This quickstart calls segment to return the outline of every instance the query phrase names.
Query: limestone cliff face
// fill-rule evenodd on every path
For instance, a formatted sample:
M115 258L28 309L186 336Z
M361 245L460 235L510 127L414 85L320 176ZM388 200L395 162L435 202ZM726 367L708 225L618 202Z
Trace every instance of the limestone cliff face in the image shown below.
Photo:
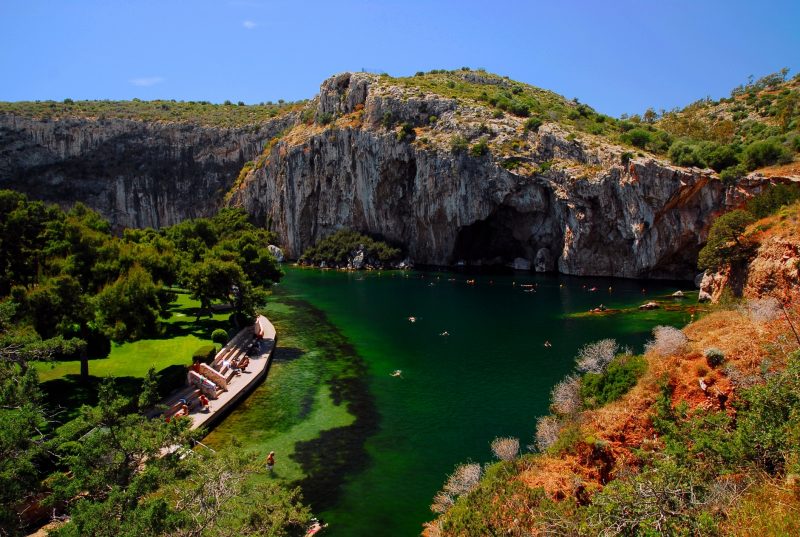
M316 102L318 117L336 118L330 125L299 125L272 149L263 165L250 173L231 198L232 204L244 207L279 234L289 257L296 257L317 240L343 227L376 234L405 244L414 262L439 265L511 263L521 257L538 270L558 270L566 274L669 278L694 278L697 254L713 214L739 205L752 189L759 189L759 180L736 188L724 186L709 170L678 168L652 158L622 157L625 150L586 135L577 138L555 123L545 123L535 132L525 132L520 119L509 117L498 119L485 110L436 95L382 84L374 75L345 73L326 81ZM488 142L489 152L453 150L450 140L457 135L473 141L483 135ZM511 165L502 148L521 140L523 150ZM403 135L397 124L415 125L415 140Z
M291 115L257 126L238 128L217 128L178 123L145 122L120 119L73 119L45 120L2 114L0 118L0 188L12 188L26 193L34 198L69 206L77 201L82 201L108 218L115 227L156 227L173 224L187 218L213 214L234 182L243 164L259 153L264 142L294 122L296 117Z

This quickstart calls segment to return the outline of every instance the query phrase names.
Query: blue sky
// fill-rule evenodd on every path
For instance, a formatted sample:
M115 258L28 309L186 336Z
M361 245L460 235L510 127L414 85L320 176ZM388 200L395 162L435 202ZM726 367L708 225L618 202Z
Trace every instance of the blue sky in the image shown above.
M311 98L323 79L335 73L364 68L399 76L437 68L479 67L578 99L607 114L642 112L649 106L670 109L706 96L722 97L751 74L758 76L787 67L800 71L800 1L598 0L509 1L337 0L322 2L256 0L184 1L173 0L83 1L0 0L0 100L72 99L164 99L255 102Z

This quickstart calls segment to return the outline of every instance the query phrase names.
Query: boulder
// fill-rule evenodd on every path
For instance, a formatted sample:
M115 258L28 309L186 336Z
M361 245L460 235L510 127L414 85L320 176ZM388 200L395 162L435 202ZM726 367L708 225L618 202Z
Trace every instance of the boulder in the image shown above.
M513 261L510 266L513 270L528 271L531 269L531 262L528 260L520 257L516 257Z
M278 246L272 245L268 245L267 248L269 252L276 260L276 261L280 263L284 262L284 255L282 250Z
M652 302L652 301L639 306L640 311L641 310L650 310L659 309L660 307L656 302Z
M537 252L534 261L534 267L536 272L549 272L555 270L555 261L552 254L548 248L540 248Z

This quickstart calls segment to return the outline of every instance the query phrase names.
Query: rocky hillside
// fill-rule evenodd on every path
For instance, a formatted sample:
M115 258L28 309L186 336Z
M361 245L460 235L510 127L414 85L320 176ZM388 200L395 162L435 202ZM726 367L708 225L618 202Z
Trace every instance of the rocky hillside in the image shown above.
M723 144L683 128L679 113L615 119L553 93L481 71L435 71L401 79L364 73L345 73L325 80L316 99L291 106L261 108L166 102L0 103L0 185L66 205L78 200L88 203L118 226L164 226L188 217L207 215L224 203L246 208L259 222L277 232L289 257L297 258L309 247L343 227L403 244L414 263L439 265L502 265L583 275L668 278L693 278L697 256L714 215L738 206L766 183L763 175L748 172L758 165L793 159L797 144L793 81L778 80L734 101L730 108L761 100L761 92L777 92L766 115L738 113L736 127ZM792 166L769 173L771 181L786 181ZM704 109L702 117L711 123L725 114ZM748 150L755 141L770 146ZM751 153L764 156L750 162ZM720 182L719 170L729 175Z
M295 122L298 113L273 107L263 107L250 115L246 107L176 103L138 103L134 101L123 106L108 102L74 103L1 103L0 108L0 187L22 191L32 197L68 206L79 200L99 211L116 227L159 227L174 224L188 218L211 215L218 209L226 191L230 188L243 165L262 150L265 141Z
M434 72L404 79L361 73L344 73L326 81L300 123L271 144L231 195L230 204L244 207L279 234L290 257L296 257L321 238L344 226L405 244L414 262L439 265L468 264L502 264L581 275L686 278L695 276L695 262L713 214L736 206L763 184L763 177L751 176L730 184L721 182L713 170L675 166L644 149L625 144L639 143L625 123L597 113L587 106L495 75L475 71ZM651 126L650 141L670 135Z

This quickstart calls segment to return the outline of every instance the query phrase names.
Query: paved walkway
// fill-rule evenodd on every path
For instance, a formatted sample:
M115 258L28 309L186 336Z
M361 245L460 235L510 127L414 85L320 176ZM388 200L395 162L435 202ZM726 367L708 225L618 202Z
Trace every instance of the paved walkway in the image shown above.
M262 338L256 340L254 346L256 350L250 358L247 371L235 376L229 381L227 390L220 393L217 399L210 401L210 410L204 411L196 408L190 412L189 416L192 420L192 429L203 427L212 427L218 423L226 412L232 408L249 393L266 374L271 362L276 340L276 330L266 317L260 316L256 321L256 327L260 327ZM244 349L252 340L254 333L254 326L248 326L242 330L224 347L220 351L217 356L232 349ZM183 389L163 402L170 407L194 391L194 387Z

